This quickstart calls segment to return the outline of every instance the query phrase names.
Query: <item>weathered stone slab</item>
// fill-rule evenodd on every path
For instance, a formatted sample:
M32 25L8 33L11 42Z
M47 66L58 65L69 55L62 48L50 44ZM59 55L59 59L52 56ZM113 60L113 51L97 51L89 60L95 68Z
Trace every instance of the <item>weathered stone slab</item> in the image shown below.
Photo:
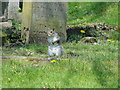
M27 0L24 0L23 6L22 19L22 26L23 30L22 31L22 35L21 35L23 40L26 40L26 44L30 43L29 42L29 35L30 37L29 33L29 29L30 31L32 24L31 26L32 18L32 12L33 14L32 9L32 2L24 2ZM30 0L30 1L31 1L32 0Z
M0 22L0 30L1 30L12 27L12 22Z
M1 22L5 21L5 16L0 16L0 22Z
M14 2L11 0L9 0L8 9L8 19L13 19L17 21L21 21L21 19L22 15L17 11L20 9L19 6L19 0L16 0L16 2Z
M24 4L23 14L27 14L21 19L23 19L23 23L22 21L23 24L24 22L23 27L27 27L25 23L30 23L30 35L29 33L30 42L33 42L42 44L47 43L47 33L46 33L48 29L54 29L60 36L62 40L62 41L66 40L66 15L67 7L67 3L59 2L33 2L31 7L32 9L32 10L29 8L31 12L32 13L28 12L27 6ZM31 16L31 19L27 20L28 18L26 20L27 15L29 17ZM30 15L31 13L32 15ZM24 13L25 12L27 13ZM29 25L28 26L29 28Z
M2 2L0 0L0 16L2 16Z

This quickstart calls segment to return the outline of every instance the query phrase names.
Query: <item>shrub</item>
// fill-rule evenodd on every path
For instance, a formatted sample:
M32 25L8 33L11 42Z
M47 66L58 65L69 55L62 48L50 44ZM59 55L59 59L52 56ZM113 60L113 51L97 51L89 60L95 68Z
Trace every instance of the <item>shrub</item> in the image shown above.
M6 45L10 45L11 43L15 43L19 41L20 42L22 42L21 37L21 23L17 21L10 19L12 22L12 27L2 30L2 32L6 34L7 35L6 40L7 38L7 42Z

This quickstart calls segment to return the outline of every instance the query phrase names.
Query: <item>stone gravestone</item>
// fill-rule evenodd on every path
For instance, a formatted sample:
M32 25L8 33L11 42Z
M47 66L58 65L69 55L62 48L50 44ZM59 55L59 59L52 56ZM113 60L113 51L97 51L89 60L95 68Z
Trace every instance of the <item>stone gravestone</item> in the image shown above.
M27 0L22 1L25 3L23 3L23 7L22 18L22 29L23 27L21 34L22 39L26 41L25 43L28 44L29 42L29 31L31 29L32 25L31 26L32 18L32 12L33 14L32 9L32 2L33 1L29 0L31 2L25 2ZM28 30L26 30L27 28Z
M18 12L19 8L20 10L19 5L19 0L15 0L15 2L12 1L14 0L9 0L8 7L8 19L13 19L17 21L21 21L21 15L22 17L21 13Z
M26 27L30 29L29 32L29 40L27 40L27 42L29 41L33 43L33 42L43 44L47 43L47 33L46 33L48 29L54 29L60 36L63 42L64 41L66 40L66 15L67 7L67 3L63 2L24 2L23 7L23 15L22 19L23 23L22 27ZM28 32L27 35L25 36L28 36ZM29 9L28 7L29 5Z
M0 16L2 16L2 2L0 0Z
M2 2L0 0L0 18L2 15ZM1 29L0 30L0 47L2 44L2 33ZM2 28L2 25L0 25L0 28L1 28ZM1 52L0 50L0 54L1 56ZM1 23L1 19L0 21ZM0 57L0 59L1 59L1 58Z
M5 14L8 8L8 1L4 2L2 2L2 15L6 15Z

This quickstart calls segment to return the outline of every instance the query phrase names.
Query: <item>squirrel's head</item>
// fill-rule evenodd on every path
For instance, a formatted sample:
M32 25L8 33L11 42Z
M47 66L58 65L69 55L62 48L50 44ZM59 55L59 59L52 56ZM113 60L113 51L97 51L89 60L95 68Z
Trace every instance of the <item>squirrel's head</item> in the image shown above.
M55 33L54 29L49 29L47 32L48 36L53 36Z

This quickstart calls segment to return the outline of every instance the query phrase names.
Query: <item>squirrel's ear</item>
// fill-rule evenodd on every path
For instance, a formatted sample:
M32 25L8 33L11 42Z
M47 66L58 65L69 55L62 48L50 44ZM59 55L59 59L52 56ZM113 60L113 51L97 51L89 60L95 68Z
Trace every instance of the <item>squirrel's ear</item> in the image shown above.
M54 31L55 31L54 27L53 30Z
M29 30L29 28L26 29Z

